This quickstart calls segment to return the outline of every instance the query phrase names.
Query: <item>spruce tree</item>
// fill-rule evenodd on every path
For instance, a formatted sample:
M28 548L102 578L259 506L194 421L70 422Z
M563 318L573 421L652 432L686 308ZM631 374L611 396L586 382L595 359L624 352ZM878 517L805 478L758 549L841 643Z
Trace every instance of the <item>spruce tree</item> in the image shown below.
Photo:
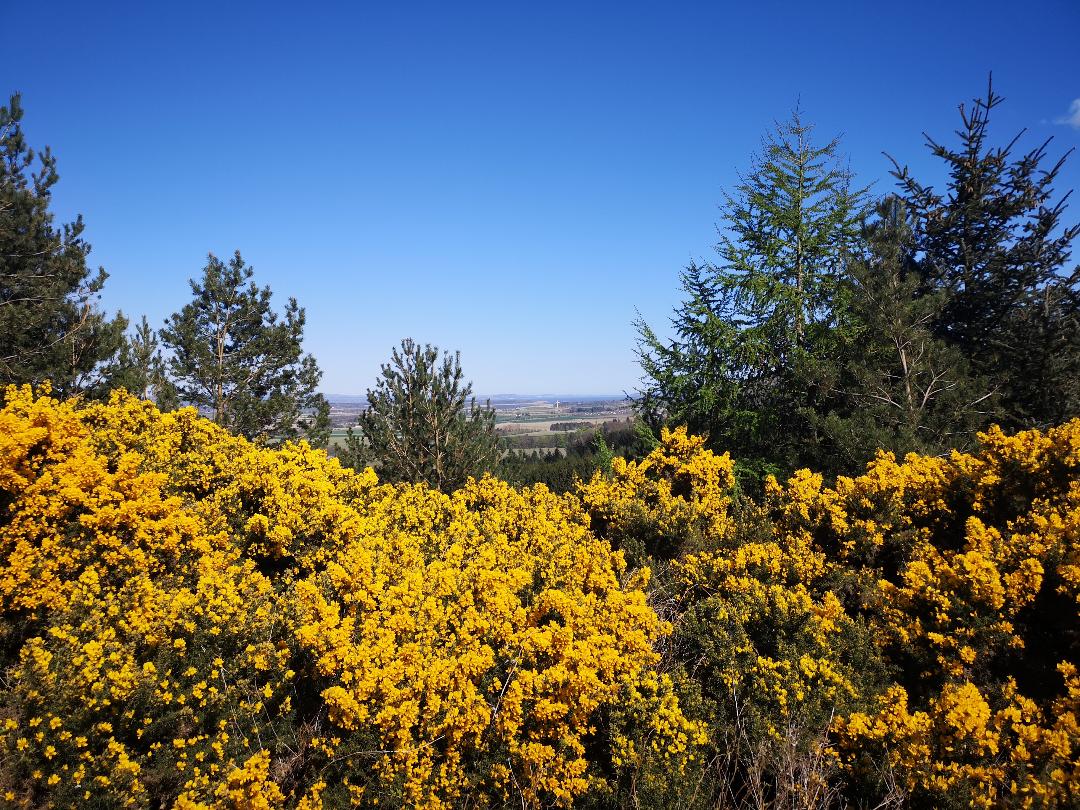
M502 452L495 431L495 412L489 403L480 407L472 395L472 384L465 382L458 351L452 355L428 344L422 346L407 337L393 351L389 363L383 364L375 388L367 391L368 406L357 421L358 432L349 429L345 461L355 467L374 463L382 479L394 482L426 483L431 487L450 492L464 485L469 477L477 477L495 468Z
M121 315L109 320L98 310L98 299L107 275L101 267L95 273L86 265L91 247L82 237L84 226L81 215L73 222L57 226L50 208L52 189L59 180L56 160L47 146L40 154L29 147L22 131L23 112L19 94L14 94L7 107L0 107L0 384L50 382L57 395L66 396L102 387L107 370L105 365L119 350L127 324Z
M911 219L902 200L892 194L876 204L876 216L865 228L866 257L850 263L841 296L846 306L844 338L832 410L816 417L823 433L828 436L836 456L829 472L857 471L882 447L902 455L911 452L939 454L953 448L964 448L973 443L975 431L986 426L994 413L994 395L988 384L973 377L962 353L933 334L933 328L946 300L943 294L921 290Z
M1055 199L1053 185L1069 153L1047 166L1050 139L1023 154L1014 154L1023 131L1003 146L991 146L989 129L991 112L1004 100L989 85L985 98L976 99L971 108L960 106L959 146L952 148L925 136L930 153L941 160L948 175L942 191L916 180L908 168L894 162L894 174L915 220L915 241L923 292L944 294L945 303L934 325L935 334L964 354L976 374L991 381L1000 396L1000 420L1012 427L1044 426L1080 413L1080 266L1069 267L1071 243L1080 231L1080 225L1064 223L1067 194Z
M162 344L172 353L167 365L182 403L197 406L219 424L249 439L271 443L303 438L318 446L325 446L329 436L329 405L316 388L322 374L314 358L301 352L306 313L290 297L282 317L272 309L270 287L260 288L251 280L254 272L237 251L227 265L210 253L201 281L191 280L193 300L168 319L161 333Z

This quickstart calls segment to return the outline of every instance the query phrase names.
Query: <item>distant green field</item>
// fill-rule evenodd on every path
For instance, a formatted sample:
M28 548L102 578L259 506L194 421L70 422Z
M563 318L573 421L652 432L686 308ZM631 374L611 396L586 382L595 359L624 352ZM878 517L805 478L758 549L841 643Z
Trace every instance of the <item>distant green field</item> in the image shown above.
M340 429L333 429L330 434L327 450L332 453L337 448L344 447L347 433L346 429L342 428Z
M496 425L520 425L522 428L500 431L501 437L512 447L522 449L522 444L533 450L550 450L557 447L566 447L567 438L581 431L590 431L590 427L580 428L576 431L551 431L551 425L566 422L592 422L597 427L605 421L621 418L607 409L594 412L555 412L553 407L538 406L534 408L522 408L518 410L502 410L496 412ZM332 453L346 444L347 428L336 428L331 431L327 449Z

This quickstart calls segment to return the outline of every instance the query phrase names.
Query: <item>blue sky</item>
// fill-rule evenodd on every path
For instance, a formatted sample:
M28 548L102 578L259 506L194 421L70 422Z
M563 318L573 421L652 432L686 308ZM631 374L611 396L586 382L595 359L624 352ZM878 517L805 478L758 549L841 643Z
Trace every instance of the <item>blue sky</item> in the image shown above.
M959 122L955 106L983 92L989 70L1006 100L993 122L1001 141L1027 126L1026 146L1053 135L1052 157L1080 144L1080 129L1061 123L1080 94L1080 4L1072 0L904 2L606 3L218 3L14 3L6 13L2 94L22 91L30 145L51 145L60 162L54 207L61 219L83 213L95 261L110 273L101 306L160 322L184 304L209 251L225 257L238 247L278 299L294 295L308 312L307 346L324 368L323 391L362 394L400 338L407 336L461 351L465 373L483 393L618 393L636 386L634 311L661 326L678 300L678 272L691 258L711 258L722 190L732 184L774 119L784 119L797 99L822 140L839 133L857 176L883 194L891 188L886 150L928 181L941 182L940 167L926 155L922 131L947 141ZM1080 155L1073 156L1056 185L1060 192L1080 185ZM1068 211L1080 219L1080 199Z

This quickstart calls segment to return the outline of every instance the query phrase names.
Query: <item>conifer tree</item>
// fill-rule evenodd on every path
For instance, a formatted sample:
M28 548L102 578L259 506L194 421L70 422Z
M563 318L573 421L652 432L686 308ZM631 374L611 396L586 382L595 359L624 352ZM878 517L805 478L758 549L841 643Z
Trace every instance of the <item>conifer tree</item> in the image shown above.
M713 277L714 268L692 262L679 275L684 298L671 321L675 339L664 342L640 316L634 324L639 334L637 354L646 382L638 392L634 408L656 436L666 421L685 425L694 434L711 433L717 441L730 441L746 432L755 415L740 410L747 404L741 396L746 361L738 327L726 318Z
M304 438L317 446L325 446L329 435L329 405L316 388L322 374L312 356L301 353L305 314L294 298L289 299L282 316L272 310L270 287L260 288L252 281L253 271L237 251L227 265L210 253L201 281L190 281L194 299L167 320L161 335L162 344L172 353L167 365L182 403L198 406L216 422L247 438L272 443Z
M50 208L52 189L59 180L56 160L47 146L39 155L27 145L22 129L23 111L19 94L14 94L7 107L0 107L0 384L51 381L54 391L63 397L101 386L105 362L117 355L127 323L121 315L109 320L99 311L97 301L107 275L102 268L93 273L86 263L91 247L82 237L84 226L82 218L56 227Z
M1045 167L1050 139L1021 155L1013 155L1023 131L1003 146L991 146L989 128L991 113L1003 100L989 84L985 98L976 99L971 108L960 107L959 145L953 149L926 136L929 152L943 162L948 178L942 192L915 179L909 169L894 162L894 174L915 220L915 243L924 292L941 292L946 298L934 325L935 334L964 354L976 374L991 380L1000 396L1000 420L1010 426L1044 426L1080 414L1080 266L1069 267L1072 240L1080 233L1080 225L1064 223L1067 194L1055 199L1053 185L1069 153Z
M933 328L945 302L944 294L921 291L910 216L903 201L892 194L876 204L875 217L865 228L866 257L850 263L841 298L847 305L845 339L832 411L816 418L835 451L832 473L856 470L873 458L876 450L883 447L902 455L911 452L939 454L952 448L965 448L973 444L975 431L988 425L993 413L994 395L988 384L972 377L966 360L958 350L935 336Z
M860 222L866 206L866 190L852 188L852 176L839 152L839 136L819 147L811 141L813 126L804 121L797 108L789 121L780 124L764 140L762 154L753 160L750 173L737 185L734 194L725 194L715 285L731 295L726 303L729 317L738 326L753 329L762 349L782 362L797 351L813 349L815 327L833 324L838 284L858 240Z
M126 335L116 361L115 368L109 376L109 385L113 388L123 388L139 397L153 401L162 410L173 410L178 404L176 388L168 378L166 365L161 353L158 336L144 315L132 335Z
M465 383L458 351L451 355L430 344L421 345L407 337L393 351L389 363L383 365L375 388L367 391L368 406L358 420L358 433L349 429L345 461L356 468L374 462L382 479L395 482L426 483L431 487L450 492L464 485L469 477L478 477L498 464L501 451L495 428L495 412L490 403L478 407L470 382Z
M638 355L645 375L637 404L647 420L665 419L709 434L712 447L729 450L756 469L780 472L818 459L814 422L807 416L827 393L831 361L843 307L837 303L843 272L859 244L860 223L866 206L866 190L852 187L853 177L840 156L838 137L820 146L811 141L812 128L797 110L764 139L763 149L733 192L724 196L717 263L690 266L681 278L686 297L673 319L674 339L664 342L639 319Z

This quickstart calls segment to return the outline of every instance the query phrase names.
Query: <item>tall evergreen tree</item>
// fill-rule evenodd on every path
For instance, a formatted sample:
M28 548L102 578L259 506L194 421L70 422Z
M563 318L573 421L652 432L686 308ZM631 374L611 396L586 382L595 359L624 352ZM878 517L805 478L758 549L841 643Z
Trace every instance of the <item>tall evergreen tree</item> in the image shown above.
M915 452L935 454L972 443L975 431L986 426L992 416L994 399L988 383L972 378L963 354L934 335L933 328L946 300L943 294L921 290L910 216L903 201L892 194L876 204L876 217L865 226L866 258L850 263L841 298L847 306L844 346L839 353L839 370L832 410L816 419L836 452L831 472L856 470L873 457L877 449L886 448L901 454Z
M738 326L754 330L754 337L776 362L784 363L794 353L813 349L816 327L835 324L836 292L847 261L858 243L859 227L866 204L866 189L852 189L852 176L839 153L840 137L818 147L811 141L813 126L805 122L797 108L789 121L780 124L764 140L762 154L753 160L751 170L736 187L734 194L725 194L715 285L731 295L728 317Z
M194 299L167 320L161 335L162 344L171 351L168 367L182 402L202 408L219 424L246 438L274 443L301 437L320 447L326 444L329 434L329 405L316 388L322 374L314 358L301 352L306 313L290 298L281 317L271 309L271 288L260 288L252 281L253 271L237 251L227 264L210 254L201 281L190 281Z
M985 98L976 99L970 109L962 105L958 148L947 147L926 136L930 153L942 161L949 175L942 192L915 179L908 168L894 162L899 187L915 219L915 243L924 292L943 292L946 301L933 327L938 336L961 351L977 374L992 381L1000 394L1001 420L1011 426L1037 426L1058 422L1080 411L1080 266L1069 268L1071 244L1080 227L1063 223L1068 193L1055 200L1053 185L1068 154L1046 167L1049 139L1030 151L1014 155L1023 131L1002 147L989 144L990 113L1004 100L989 85Z
M168 378L166 365L161 353L158 336L151 326L144 315L132 335L126 335L113 369L108 377L109 388L123 388L141 398L152 400L163 410L173 410L178 404L176 388Z
M384 480L420 483L448 492L461 487L470 476L477 477L495 467L502 455L495 429L495 411L490 405L478 406L470 382L465 382L459 353L448 354L429 344L423 346L407 337L394 349L389 363L383 365L375 388L367 391L368 408L358 418L359 433L349 430L345 460L356 468L373 462Z
M23 110L17 93L6 107L0 107L0 384L51 381L54 390L63 397L102 385L103 363L114 357L122 342L127 320L119 315L109 321L99 310L97 301L107 275L102 268L93 273L86 263L91 247L82 237L84 227L82 217L57 227L50 209L52 188L59 180L55 158L47 147L38 155L27 145L22 129Z
M656 435L665 422L684 424L695 434L712 434L716 444L729 443L752 432L756 413L748 409L743 383L749 371L739 329L723 314L727 311L721 303L722 292L715 284L715 268L693 262L679 274L684 298L671 320L674 340L664 342L640 316L634 324L639 334L637 354L644 376L644 384L638 393L634 408Z
M828 390L827 380L839 319L838 290L847 263L859 247L860 222L866 206L866 190L854 188L852 176L839 154L839 138L819 146L811 141L812 128L797 110L764 139L762 151L733 192L724 196L717 263L690 267L681 277L686 298L673 319L674 339L664 342L639 319L638 355L645 375L637 404L647 419L660 416L710 434L711 445L729 450L756 467L778 471L816 461L817 445L814 423L808 416Z

